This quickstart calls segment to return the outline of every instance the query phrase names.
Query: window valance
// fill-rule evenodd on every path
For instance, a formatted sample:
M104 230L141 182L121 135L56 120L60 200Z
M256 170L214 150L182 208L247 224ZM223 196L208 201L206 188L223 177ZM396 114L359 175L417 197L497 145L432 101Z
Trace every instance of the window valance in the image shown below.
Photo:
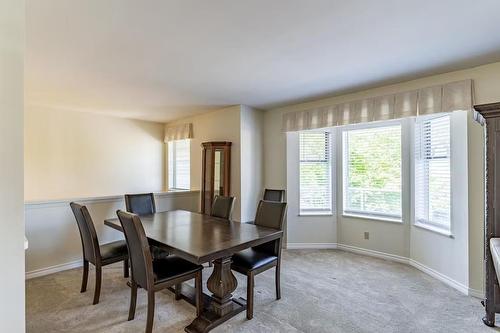
M404 92L333 105L319 107L311 109L287 113L283 114L283 131L296 131L337 126L366 122L379 121L437 113L472 109L472 80L463 80L445 84Z
M165 137L164 141L166 142L170 141L186 139L190 139L193 138L193 128L192 123L184 123L186 124L182 124L173 126L167 126L165 129Z

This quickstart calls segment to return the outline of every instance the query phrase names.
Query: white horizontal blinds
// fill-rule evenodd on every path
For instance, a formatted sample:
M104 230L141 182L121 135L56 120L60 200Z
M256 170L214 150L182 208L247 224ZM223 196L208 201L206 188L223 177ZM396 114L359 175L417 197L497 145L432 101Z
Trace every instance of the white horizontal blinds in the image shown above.
M182 140L169 141L168 145L169 155L169 189L190 189L190 139L186 139Z
M300 180L299 208L301 214L315 213L320 214L322 213L327 214L332 212L332 155L331 151L332 143L332 136L330 132L301 132L299 136Z
M450 115L446 115L432 118L421 118L417 119L415 143L415 215L417 223L423 223L449 231L450 229L451 211L451 164Z
M349 130L344 131L344 212L348 214L357 214L390 218L401 219L402 214L401 173L402 166L401 155L401 124Z

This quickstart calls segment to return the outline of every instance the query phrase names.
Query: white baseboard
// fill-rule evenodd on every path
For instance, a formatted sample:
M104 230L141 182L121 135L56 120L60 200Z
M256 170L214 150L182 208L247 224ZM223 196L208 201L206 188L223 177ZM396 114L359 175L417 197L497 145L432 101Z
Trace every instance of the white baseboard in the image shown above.
M338 249L339 249L354 253L359 254L365 255L382 259L389 260L401 263L408 264L409 264L409 259L405 257L400 256L383 252L367 249L344 244L338 244Z
M287 243L286 249L292 250L295 249L336 249L338 244L334 243Z
M83 265L82 260L78 260L78 261L71 262L57 265L35 270L28 272L26 272L25 277L25 279L30 279L47 275L67 270L80 267Z
M466 286L437 271L422 264L412 259L411 258L409 262L412 267L414 267L423 272L437 279L451 287L461 292L466 295L469 295L469 288Z

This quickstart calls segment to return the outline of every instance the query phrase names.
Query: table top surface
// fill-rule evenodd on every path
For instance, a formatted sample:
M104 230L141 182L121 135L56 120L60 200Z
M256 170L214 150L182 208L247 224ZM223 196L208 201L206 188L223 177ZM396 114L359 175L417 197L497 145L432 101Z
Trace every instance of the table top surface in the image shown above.
M184 210L175 210L173 211L161 212L140 217L147 237L154 245L162 247L179 256L194 263L198 264L229 256L244 249L271 241L282 237L283 231L244 223L230 222L226 220ZM117 218L104 220L106 225L122 232L121 224Z

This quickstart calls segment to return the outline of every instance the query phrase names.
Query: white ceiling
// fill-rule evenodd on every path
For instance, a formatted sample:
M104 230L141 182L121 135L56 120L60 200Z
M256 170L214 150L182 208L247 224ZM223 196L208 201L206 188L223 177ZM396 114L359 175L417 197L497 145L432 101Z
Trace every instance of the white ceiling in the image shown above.
M500 0L380 0L376 1L362 0L258 0L246 1L224 0L201 1L187 0L166 1L156 0L27 0L26 103L72 110L83 110L141 119L165 121L205 111L210 108L236 104L244 104L265 109L276 106L472 66L500 60Z

